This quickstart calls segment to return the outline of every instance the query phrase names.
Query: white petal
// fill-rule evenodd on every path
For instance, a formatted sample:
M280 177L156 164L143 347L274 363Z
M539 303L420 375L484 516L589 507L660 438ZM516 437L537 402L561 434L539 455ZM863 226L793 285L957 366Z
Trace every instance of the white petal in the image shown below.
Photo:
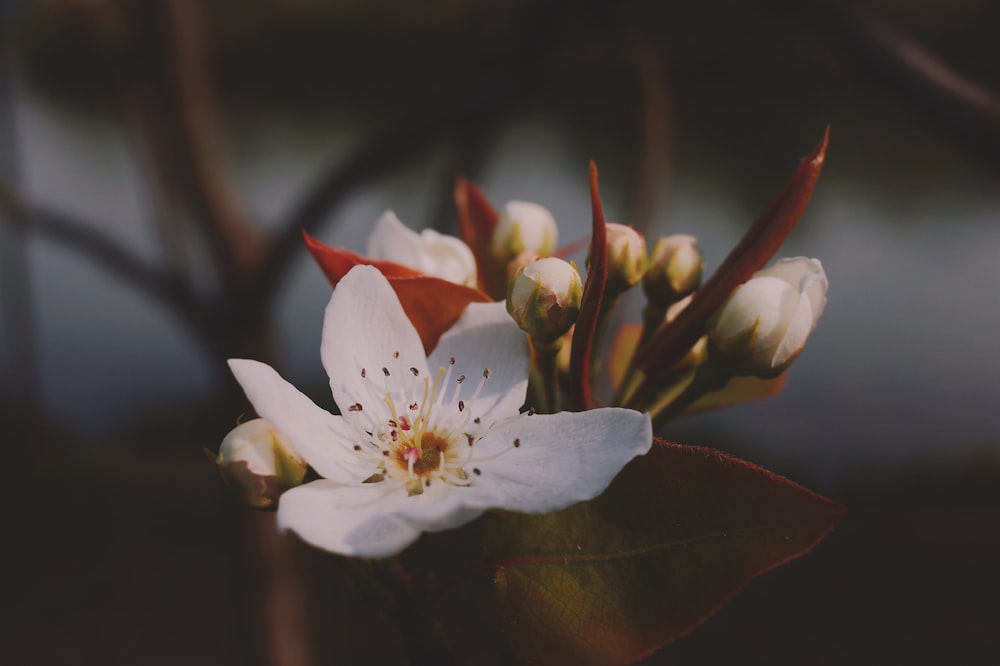
M352 448L357 439L353 431L343 419L324 410L282 378L268 365L253 360L229 359L229 366L259 415L272 423L277 430L290 440L297 451L321 476L347 483L365 479L367 467Z
M383 275L376 269L369 266L356 266L340 281L326 309L321 347L322 362L329 376L334 399L345 414L351 405L360 404L369 412L383 413L385 393L390 393L405 400L417 399L422 396L427 369L426 358L417 332L405 314L395 293ZM417 376L412 375L411 368L417 369Z
M631 410L616 408L604 408L575 413L565 412L552 415L519 416L497 425L475 444L472 458L466 467L472 485L466 503L473 506L482 504L521 512L540 513L556 510L598 496L629 460L648 451L652 443L650 416Z
M291 489L280 496L277 519L279 528L292 530L308 543L331 552L358 557L384 557L396 554L418 538L421 531L411 526L395 514L400 504L408 499L404 488L393 488L383 482L351 487L321 480Z
M386 211L376 222L369 237L367 256L376 259L386 260L416 268L420 268L413 263L414 257L418 255L421 244L420 235L404 225L392 211Z
M452 371L448 400L455 389L454 380L464 374L466 379L462 386L462 394L473 415L481 418L484 424L492 423L516 414L525 401L529 362L526 337L508 314L504 302L494 303L473 303L468 306L454 326L444 335L428 360L428 365L433 373L440 367L448 367L451 357L455 358L455 366ZM477 399L473 402L469 399L482 378L485 368L490 372Z
M810 299L803 294L799 300L798 308L788 325L784 335L774 352L770 364L772 368L776 368L787 365L799 354L804 347L807 339L814 327L815 322Z
M477 272L475 258L470 248L460 239L440 233L432 229L425 229L420 233L421 249L418 268L424 273L459 284L475 287L477 280Z

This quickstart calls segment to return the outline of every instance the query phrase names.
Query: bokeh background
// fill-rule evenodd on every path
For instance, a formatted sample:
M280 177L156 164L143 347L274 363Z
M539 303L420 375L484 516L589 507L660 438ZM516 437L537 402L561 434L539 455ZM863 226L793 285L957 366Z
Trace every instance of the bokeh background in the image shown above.
M608 216L656 233L693 233L713 269L829 124L832 136L825 169L810 206L781 254L819 256L831 280L828 309L780 397L676 422L665 437L733 452L853 507L841 525L808 556L756 580L714 618L649 661L666 664L889 664L984 663L1000 649L1000 385L1000 97L1000 5L990 0L836 2L479 0L373 1L6 0L0 6L0 406L6 527L2 532L4 653L18 664L282 664L399 662L385 619L359 611L359 593L325 571L329 562L274 535L270 515L246 513L225 492L205 457L247 407L224 368L228 355L262 358L327 405L317 346L329 288L298 242L302 226L327 242L362 251L370 225L388 207L413 228L455 229L451 192L457 174L478 182L497 204L516 198L539 202L556 214L564 243L585 237L589 223L586 162L597 160ZM472 647L464 654L469 663L495 663Z

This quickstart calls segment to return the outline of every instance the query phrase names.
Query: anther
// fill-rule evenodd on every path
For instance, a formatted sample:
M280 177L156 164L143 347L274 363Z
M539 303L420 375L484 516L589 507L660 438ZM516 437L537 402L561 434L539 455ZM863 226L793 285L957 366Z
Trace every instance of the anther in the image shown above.
M360 412L364 409L361 403L356 403L354 404L349 406L348 410L351 412Z
M478 468L473 468L473 470L472 470L475 475L481 475L481 470Z
M363 367L360 374L362 378L365 378L366 376L366 371Z
M460 400L458 403L458 408L460 412L464 411L465 405L464 401Z
M389 377L390 375L390 371L385 367L383 367L382 370L384 376Z
M400 353L399 351L394 351L393 354L393 358L398 360Z
M489 378L491 374L491 370L489 368L485 368L483 372L483 377L484 379Z
M520 439L519 438L515 438L514 443L513 443L515 448L520 447L521 443Z
M425 487L429 487L431 484L431 480L429 479L425 479Z
M455 365L456 361L455 357L451 356L453 357L450 357L449 362L450 365Z
M470 447L473 446L475 440L475 436L472 434L466 434L468 444Z
M480 417L477 417L473 419L473 422L478 425L479 423L480 425L481 421Z
M352 448L356 451L361 451L362 449L363 448L359 445L355 444Z
M530 407L527 413L528 415L529 416L534 415L536 412L534 407Z
M462 384L465 380L466 378L464 374L458 377L456 381L458 384Z
M419 370L416 368L411 366L410 371L415 377L419 375Z
M413 402L407 407L412 411L417 411L418 409L418 404L417 402Z

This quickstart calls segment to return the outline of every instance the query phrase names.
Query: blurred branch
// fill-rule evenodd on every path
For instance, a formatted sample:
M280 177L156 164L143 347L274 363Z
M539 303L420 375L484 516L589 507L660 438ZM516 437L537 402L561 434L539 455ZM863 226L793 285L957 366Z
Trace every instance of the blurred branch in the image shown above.
M39 233L56 242L72 248L129 285L140 289L178 315L180 319L203 334L205 322L203 312L199 307L196 295L185 282L171 272L156 269L145 264L135 257L133 253L104 234L67 215L40 207L29 205L4 183L0 182L0 209L8 214L3 217L23 232Z
M815 9L820 26L835 32L863 63L871 63L873 71L894 91L910 101L936 124L956 138L971 152L984 158L995 166L1000 166L1000 95L963 75L909 37L858 9L832 4Z
M305 249L301 239L301 229L314 235L330 211L365 184L386 171L414 158L436 142L471 123L487 123L489 118L501 114L507 108L520 100L524 90L499 82L477 98L468 99L454 106L417 116L408 122L398 123L392 130L376 132L350 156L333 164L306 193L281 225L281 229L272 240L270 255L247 286L259 298L272 297L281 285L281 280L295 259Z
M174 123L173 129L178 141L181 174L187 174L189 187L225 282L232 283L247 275L263 261L265 247L261 234L248 218L231 183L215 138L219 133L218 107L209 78L208 35L206 9L203 3L186 0L165 0L168 22L168 47L170 99L177 107L175 113L168 116Z
M629 60L635 74L639 91L638 177L630 220L634 227L645 233L652 227L665 194L665 188L671 174L671 162L673 149L672 132L672 108L668 78L662 54L650 43L639 43L629 54Z

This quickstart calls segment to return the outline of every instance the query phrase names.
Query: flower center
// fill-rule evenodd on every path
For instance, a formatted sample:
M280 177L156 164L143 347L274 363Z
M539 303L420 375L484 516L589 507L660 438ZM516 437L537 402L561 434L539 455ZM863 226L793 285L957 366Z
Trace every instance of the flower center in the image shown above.
M469 479L464 468L471 456L472 447L482 428L480 418L474 416L472 406L490 375L489 369L485 369L467 404L461 397L465 374L452 379L455 360L450 358L448 367L441 367L432 381L430 377L423 377L422 388L416 388L413 383L393 386L390 382L396 369L382 368L382 373L371 373L375 380L370 380L367 370L361 369L361 379L382 383L382 409L368 409L360 403L350 406L345 414L367 445L356 445L354 449L363 455L371 455L377 471L365 480L369 483L387 481L403 484L410 495L420 494L437 481L457 486L469 486ZM378 386L370 386L368 395L373 398L378 394ZM420 374L416 368L407 368L407 372L416 377Z

